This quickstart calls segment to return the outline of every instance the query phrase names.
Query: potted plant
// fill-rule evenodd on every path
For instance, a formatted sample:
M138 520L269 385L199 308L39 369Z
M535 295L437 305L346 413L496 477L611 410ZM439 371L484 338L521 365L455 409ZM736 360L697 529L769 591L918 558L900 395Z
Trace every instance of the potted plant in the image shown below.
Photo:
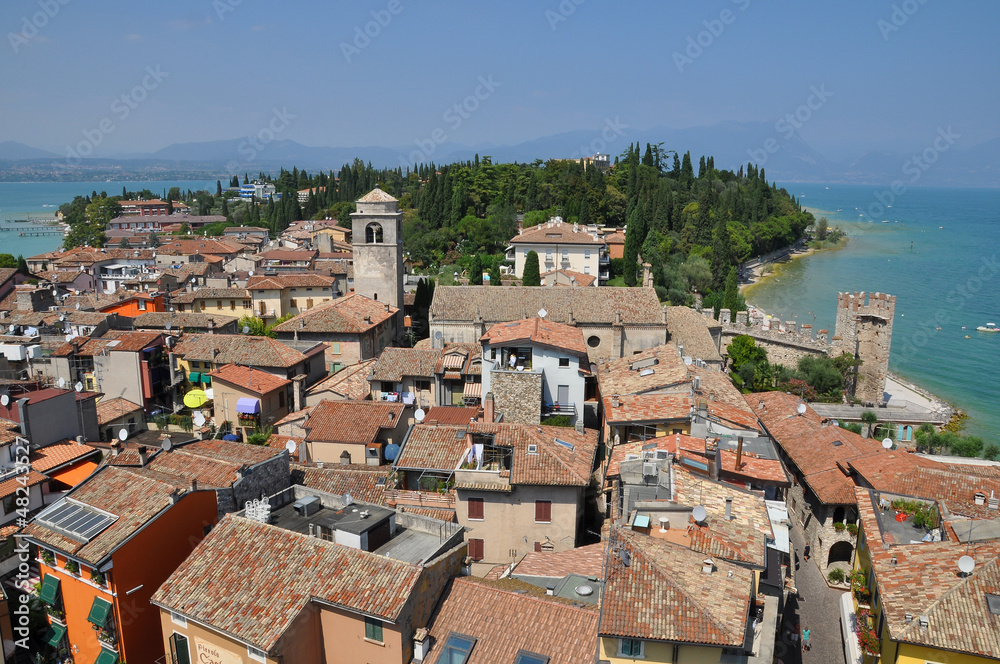
M845 523L843 522L834 522L834 527L837 532L843 532L845 529Z
M97 570L92 570L90 574L90 578L91 582L101 586L105 585L105 575Z
M852 536L856 536L858 532L858 524L847 524L846 529Z
M105 643L111 644L115 644L115 639L114 635L111 631L106 628L101 627L97 631L97 635L99 640Z
M61 621L64 620L65 614L64 610L59 608L48 605L46 605L46 612L51 616L56 619Z
M42 549L40 552L40 557L42 561L48 565L54 565L55 559L54 554L48 550Z
M79 571L79 565L74 561L68 560L65 565L65 569L71 574L76 575Z

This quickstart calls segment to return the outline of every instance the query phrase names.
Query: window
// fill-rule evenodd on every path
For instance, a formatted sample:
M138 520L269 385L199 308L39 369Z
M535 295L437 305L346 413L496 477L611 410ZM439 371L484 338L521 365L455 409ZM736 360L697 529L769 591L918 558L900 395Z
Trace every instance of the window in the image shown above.
M552 249L547 249L546 252L546 260L550 262L552 261L553 252Z
M217 310L222 310L222 300L217 300Z
M559 358L559 367L564 368L565 368L570 366L570 362L569 358Z
M141 299L138 302L138 309L142 311L146 311L146 301Z
M291 308L297 308L297 302L296 298L291 298L289 303Z
M278 393L278 407L280 408L284 408L286 399L285 398L285 393L286 392L282 391Z
M366 617L365 622L365 638L372 641L383 642L383 625L382 621L375 619Z
M418 391L430 391L430 380L415 380L415 389Z
M313 303L314 302L312 298L307 298L306 303L306 309L310 309L314 306Z
M468 539L468 553L469 557L476 561L482 560L484 557L484 540L480 539Z
M16 496L12 494L3 499L3 507L5 515L12 514L15 510L15 500Z
M601 341L599 337L595 335L588 337L587 342L588 346L592 348L596 348L600 345Z
M329 342L329 351L331 354L340 355L342 351L341 350L341 342Z
M589 265L586 265L584 268L584 274L589 275L591 274L591 270Z
M535 523L551 523L551 501L545 500L535 500Z
M266 658L267 654L265 651L255 648L251 646L247 646L247 651L248 655L252 660L260 662L266 662Z
M383 230L381 225L377 223L371 223L367 225L365 232L365 241L370 244L383 242Z
M180 626L185 627L187 626L187 621L185 617L172 611L171 610L170 615L171 622Z
M468 660L470 654L476 643L477 639L473 637L462 635L452 631L445 642L443 651L438 661L450 664L465 664Z
M523 650L522 650L517 653L514 664L547 664L551 659L547 656L538 654Z
M468 498L468 519L473 520L484 520L484 498Z
M252 301L250 300L244 300L243 303L243 308L248 310L253 308L252 307Z
M587 260L591 259L591 251L590 249L586 249L584 253L584 256Z
M190 664L190 648L188 643L188 639L184 636L175 632L171 636L169 640L170 644L170 648L171 660L173 664Z
M236 304L234 300L230 300L230 308L231 310L235 310L236 308Z
M619 639L619 656L636 657L643 657L643 643L641 640L633 639Z

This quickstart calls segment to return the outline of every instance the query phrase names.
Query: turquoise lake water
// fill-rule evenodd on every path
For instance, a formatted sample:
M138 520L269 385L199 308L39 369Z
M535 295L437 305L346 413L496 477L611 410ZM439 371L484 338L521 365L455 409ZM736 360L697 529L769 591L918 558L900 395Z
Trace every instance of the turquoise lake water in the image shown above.
M889 369L965 410L970 415L966 432L1000 441L1000 335L977 332L975 327L1000 319L1000 189L910 189L891 200L887 187L803 184L783 184L805 206L846 231L850 239L843 248L807 256L781 266L776 275L750 290L748 300L771 314L833 331L837 292L881 291L897 296Z

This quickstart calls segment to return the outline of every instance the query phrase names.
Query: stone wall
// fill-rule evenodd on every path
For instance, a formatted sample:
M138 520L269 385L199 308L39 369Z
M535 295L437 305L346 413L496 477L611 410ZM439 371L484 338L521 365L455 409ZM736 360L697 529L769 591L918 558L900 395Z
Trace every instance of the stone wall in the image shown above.
M877 292L871 294L861 293L839 293L836 319L833 356L841 353L856 354L862 360L857 384L854 390L854 395L864 403L877 404L883 401L887 374L896 297Z
M493 371L491 375L490 391L494 396L495 411L504 415L503 422L529 424L539 424L541 415L542 389L542 373L507 371Z
M220 520L226 513L242 510L247 501L273 495L289 487L290 483L290 471L289 456L286 452L260 464L242 470L242 477L233 484L232 488L219 490L217 494L219 515Z

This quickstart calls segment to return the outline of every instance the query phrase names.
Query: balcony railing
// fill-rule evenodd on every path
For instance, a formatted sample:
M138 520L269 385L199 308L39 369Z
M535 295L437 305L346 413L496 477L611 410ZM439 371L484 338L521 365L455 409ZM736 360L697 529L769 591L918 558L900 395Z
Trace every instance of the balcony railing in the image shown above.
M419 507L446 508L454 509L456 501L454 492L450 491L446 493L396 489L390 489L385 492L386 502L398 505L406 505Z
M552 403L544 403L542 408L543 414L558 415L576 415L575 403L562 403L554 402Z

